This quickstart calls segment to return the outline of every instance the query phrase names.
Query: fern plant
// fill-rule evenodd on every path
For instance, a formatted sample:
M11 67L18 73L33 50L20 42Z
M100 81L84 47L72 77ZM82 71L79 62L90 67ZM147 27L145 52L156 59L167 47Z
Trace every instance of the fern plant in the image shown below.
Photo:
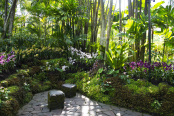
M128 43L126 42L121 45L117 45L116 43L112 42L111 41L111 45L108 51L106 51L107 57L106 61L105 59L106 62L110 67L111 68L115 70L120 69L118 68L122 67L129 57L133 56L132 55L128 56L128 52L130 52L130 51L134 53L134 51L130 49Z

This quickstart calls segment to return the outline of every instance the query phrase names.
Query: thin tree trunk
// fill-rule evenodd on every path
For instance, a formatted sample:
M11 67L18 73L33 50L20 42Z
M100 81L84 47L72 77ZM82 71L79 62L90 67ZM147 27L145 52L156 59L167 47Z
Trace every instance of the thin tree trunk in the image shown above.
M46 24L47 22L45 18L45 20L44 24L45 22L44 26L45 38L46 40L46 33L47 35L46 28Z
M93 21L92 26L93 24L91 32L92 34L92 35L91 38L92 36L91 40L92 40L91 44L93 44L95 41L95 26L96 12L96 8L97 0L94 0L93 5L93 18L92 16L93 20L92 18ZM94 47L91 46L91 55L92 53L93 52L95 51Z
M89 6L89 14L91 12L90 9L92 9L91 0L90 1L89 4L90 6ZM88 45L87 51L89 53L90 52L90 44L91 42L90 41ZM89 19L90 19L90 15L89 15ZM92 16L92 13L91 13ZM92 23L92 21L91 22ZM91 35L91 36L93 36ZM91 33L92 34L92 33ZM91 40L90 40L91 41Z
M88 28L89 20L86 20L84 29L84 33L86 36L86 40L84 40L84 48L83 52L86 52L86 48L87 40ZM88 0L87 9L87 15L90 20L89 11L90 13L90 9L89 6L90 8L89 3L90 5L89 1L90 0ZM85 0L85 4L86 2L86 0Z
M94 34L93 29L94 28L93 22L94 23L94 18L93 17L94 17L94 7L95 7L95 4L93 3L93 10L91 10L91 39L90 39L90 45L92 45L93 42L93 34ZM92 46L90 47L91 48L91 54L92 54L93 50ZM92 3L91 3L92 4ZM92 6L92 5L91 6ZM91 8L92 9L92 8Z
M104 8L104 4L103 0L100 0L101 10L101 28L100 41L100 45L104 47L105 45L104 46L105 36L105 25L104 27L105 23ZM104 59L104 53L105 52L101 51L101 55Z
M5 0L5 11L4 24L4 28L5 26L5 21L7 20L7 16L8 4L8 0ZM3 38L6 38L6 34L5 32L5 37Z
M133 1L132 14L134 18L134 14L135 4L135 0L133 0Z
M128 0L128 9L129 13L128 18L130 18L132 14L132 7L131 0Z
M128 5L129 13L129 17L127 18L129 18L133 17L134 13L133 15L132 4L131 0L128 0ZM133 61L133 60L133 56L128 59L130 63L131 62ZM134 48L133 44L132 44L129 46L132 50ZM133 55L132 52L129 52L128 55L129 56ZM130 34L131 34L131 33L130 32Z
M53 34L53 20L52 22L52 36Z
M106 51L108 51L109 45L109 41L111 28L111 23L112 25L111 18L112 12L113 0L111 0L110 3L110 7L108 17L109 20L108 21L107 36L106 44L105 51L105 57L104 57L106 61L107 58Z
M121 10L121 0L119 0L119 33L123 32L122 31L122 20L121 17L122 19ZM122 37L119 37L120 44L122 44Z
M108 15L107 15L109 3L108 1L105 14L105 22L106 22L104 26L104 27L106 30L106 26L108 21Z
M93 33L94 37L94 42L97 43L97 39L98 27L97 29L98 25L98 22L97 24L98 18L98 12L100 4L100 0L98 2L98 4L97 9L95 15L94 22L95 20L94 27L94 35ZM95 53L97 49L94 49L94 51Z
M13 12L14 8L16 8L17 0L13 0L13 3L9 12L7 19L4 21L3 35L2 35L2 39L4 39L5 38L6 32L7 31L8 21L9 21L9 19L11 19L13 17L11 16L12 14L11 14L12 12L15 14L15 11ZM15 7L13 8L13 7ZM14 20L13 20L14 21Z
M74 37L74 19L72 19L72 23L73 35L73 39Z
M145 47L144 45L146 41L146 31L143 35L143 37L141 41L141 47L142 45L140 55L141 62L142 60L144 63L144 59ZM144 14L147 15L147 0L145 1L145 5Z
M113 24L114 15L116 11L115 12L117 2L116 0L116 3L114 7L114 11L112 16L111 25ZM113 40L113 29L112 31L112 42Z
M5 0L5 14L4 21L8 20L7 19L7 15L8 5L8 0ZM5 26L5 23L4 24Z
M11 16L10 16L9 29L9 35L11 36L13 28L14 19L15 15L15 11L17 4L17 0L14 0L15 4L12 9Z
M140 10L139 19L140 19L141 12L142 6L141 8L142 0L140 0Z
M139 59L139 55L140 51L139 50L140 42L139 38L136 37L135 40L135 50L137 51L134 61L140 60ZM135 14L135 18L138 19L138 0L136 0L136 7Z

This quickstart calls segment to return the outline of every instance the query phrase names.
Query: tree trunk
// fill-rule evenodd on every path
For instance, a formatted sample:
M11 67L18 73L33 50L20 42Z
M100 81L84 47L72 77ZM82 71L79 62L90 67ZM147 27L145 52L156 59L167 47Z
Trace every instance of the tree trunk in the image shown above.
M119 33L123 32L122 31L122 20L121 17L122 19L121 10L121 0L119 0ZM122 44L122 37L119 37L120 44Z
M145 47L144 45L146 41L146 31L143 35L143 37L141 41L141 47L142 45L140 55L141 62L142 60L144 63L144 59ZM147 15L147 0L145 1L145 5L144 14Z
M128 0L128 9L129 13L128 18L130 18L132 14L132 7L131 0Z
M8 4L8 0L5 0L5 14L4 21L6 21L7 17ZM5 24L5 23L4 22L4 24Z
M106 60L107 58L106 51L108 51L109 45L109 41L111 28L111 23L113 22L111 22L112 8L113 4L113 0L111 0L110 3L110 7L108 17L109 20L108 21L107 36L106 40L107 38L106 43L105 51L105 55L104 59ZM120 1L121 1L122 0L120 0ZM104 62L104 64L105 64L105 63Z
M86 48L87 40L88 35L87 37L88 32L88 28L89 20L86 20L85 22L84 33L86 36L86 40L84 40L84 47L83 52L86 52ZM90 14L89 16L90 10L90 5L89 7L90 3L89 0L88 0L87 7L87 16L90 20ZM85 1L86 3L86 0Z
M128 0L128 5L129 15L128 19L129 18L133 17L133 13L131 0ZM133 56L131 57L129 57L128 61L131 62L133 61ZM130 47L132 50L134 46L133 45L132 43L129 47ZM133 55L130 51L128 54L128 56Z
M97 42L97 38L98 28L97 29L98 23L97 24L98 19L98 12L100 4L100 0L98 2L98 4L97 9L95 13L94 24L94 35L93 33L94 37L94 42L96 43ZM96 52L96 49L94 49L94 52Z
M106 22L104 26L105 30L106 28L106 27L108 20L108 14L107 16L109 2L107 3L106 12L104 13L105 15L104 14L105 18L105 22ZM105 4L105 3L104 2L104 4ZM105 44L104 43L104 45L105 45Z
M4 28L5 26L5 21L7 20L7 16L8 4L8 0L5 0L5 11L4 24ZM5 37L3 38L6 38L6 34L5 32Z
M15 4L12 8L10 19L9 26L9 34L11 37L12 34L13 26L15 14L15 10L17 5L17 0L12 0L16 3Z
M94 7L95 7L95 4L93 3L93 11L91 6L91 39L90 39L90 45L92 45L93 42L93 34L94 34L93 29L94 28L93 22L94 23L94 19L93 18L94 17ZM93 50L92 46L89 47L91 48L91 54L92 54ZM92 4L92 3L91 3ZM92 6L92 5L91 5Z
M137 51L134 61L135 61L139 60L140 48L139 50L140 42L139 38L140 39L139 37L137 38L136 36L135 41L135 50ZM136 0L136 7L135 14L135 18L138 19L138 0Z
M142 6L141 8L142 0L140 0L140 10L139 19L140 19L141 12Z
M13 0L13 3L10 10L7 18L4 22L4 26L3 31L2 39L4 39L6 34L8 24L9 18L11 21L12 17L14 19L14 17L10 16L14 14L15 16L15 10L17 2L17 0ZM13 24L13 23L14 22L10 23ZM15 20L13 20L13 21L14 21ZM9 26L9 28L10 28L10 27Z
M101 28L100 41L100 45L104 47L105 47L104 43L105 39L105 25L104 27L105 23L104 8L104 1L102 0L100 0L101 10ZM102 51L100 52L102 57L104 58L104 52Z

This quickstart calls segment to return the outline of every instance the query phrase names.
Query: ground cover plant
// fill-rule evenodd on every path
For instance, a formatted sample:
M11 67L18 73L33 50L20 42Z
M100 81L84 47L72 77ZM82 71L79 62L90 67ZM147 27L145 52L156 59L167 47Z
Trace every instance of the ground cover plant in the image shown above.
M116 105L155 115L173 116L174 106L173 96L174 94L174 63L173 65L174 52L173 48L174 44L173 24L174 12L171 0L168 5L164 5L162 1L153 5L147 10L148 6L147 0L129 0L127 9L114 9L118 6L113 4L115 1L85 0L80 1L76 0L42 1L27 0L18 2L22 15L16 15L15 9L17 5L17 0L10 2L7 0L3 0L0 3L0 29L0 89L0 115L6 116L12 116L16 114L18 109L32 98L33 94L43 91L53 89L61 89L61 85L65 83L72 83L77 84L78 91L88 96L92 99L105 103ZM148 46L147 35L151 40L151 47ZM148 19L148 11L152 13L149 21ZM149 50L151 50L151 64L149 57ZM150 76L151 80L148 80L149 76L149 70L151 70ZM146 33L149 30L151 30L151 35ZM118 7L123 8L123 6Z

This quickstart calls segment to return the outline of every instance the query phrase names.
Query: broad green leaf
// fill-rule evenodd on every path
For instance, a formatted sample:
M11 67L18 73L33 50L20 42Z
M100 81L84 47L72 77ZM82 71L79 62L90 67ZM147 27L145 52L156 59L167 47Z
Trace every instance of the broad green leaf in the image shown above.
M119 73L119 70L116 70L115 73Z
M110 70L107 74L111 74L115 71L114 70L115 69Z
M101 68L97 71L100 73L104 72L103 71L103 68Z
M166 2L162 1L157 3L152 7L152 10L156 9L161 5Z

